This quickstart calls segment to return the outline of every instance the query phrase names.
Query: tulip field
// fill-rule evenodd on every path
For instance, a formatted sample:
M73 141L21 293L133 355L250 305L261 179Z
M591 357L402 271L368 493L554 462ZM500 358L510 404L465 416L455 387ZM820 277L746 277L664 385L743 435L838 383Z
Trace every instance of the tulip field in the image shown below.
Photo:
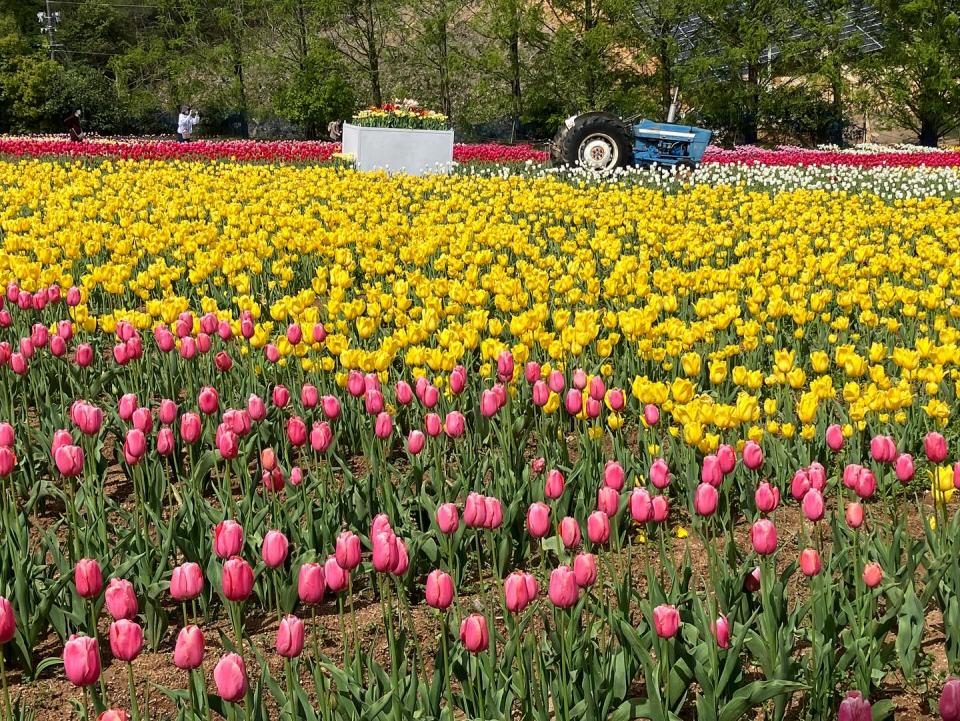
M188 151L57 153L55 147L6 139L0 151L0 660L2 721L73 718L105 721L566 720L960 720L960 279L960 153L711 150L706 164L688 177L641 170L604 179L534 167L542 158L460 148L461 160L488 164L432 178L366 174L330 165L308 148Z

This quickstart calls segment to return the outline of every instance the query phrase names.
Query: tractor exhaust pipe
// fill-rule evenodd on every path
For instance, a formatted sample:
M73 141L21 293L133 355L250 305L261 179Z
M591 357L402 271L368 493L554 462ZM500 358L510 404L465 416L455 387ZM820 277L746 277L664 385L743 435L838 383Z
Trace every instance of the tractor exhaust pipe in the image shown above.
M677 111L677 103L679 91L679 87L675 87L673 90L672 99L668 112L666 122L670 124L674 123Z

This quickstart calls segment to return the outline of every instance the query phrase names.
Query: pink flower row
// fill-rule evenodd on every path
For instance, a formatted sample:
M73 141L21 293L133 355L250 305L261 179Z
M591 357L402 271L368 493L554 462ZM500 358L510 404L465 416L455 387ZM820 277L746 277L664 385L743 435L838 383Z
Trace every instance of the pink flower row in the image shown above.
M877 167L960 167L960 153L932 151L928 152L895 152L863 153L807 149L786 146L772 151L753 146L745 146L729 150L710 146L704 156L704 162L716 164L733 164L737 163L778 166L809 166L834 165L866 168Z

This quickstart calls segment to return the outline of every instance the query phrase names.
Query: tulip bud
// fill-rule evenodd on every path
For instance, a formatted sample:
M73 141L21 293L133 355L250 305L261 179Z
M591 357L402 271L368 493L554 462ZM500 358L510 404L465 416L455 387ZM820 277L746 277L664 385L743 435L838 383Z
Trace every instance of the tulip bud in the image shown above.
M634 521L640 523L645 523L649 521L652 515L652 507L651 498L649 492L642 488L636 488L630 493L629 502L631 516Z
M810 577L816 576L820 573L822 564L820 556L817 550L812 548L806 548L801 552L799 561L801 569L805 576Z
M742 452L744 465L750 470L756 471L762 466L764 459L762 448L755 441L746 441Z
M802 506L803 513L808 520L816 522L822 519L824 515L825 507L824 500L821 492L814 488L810 488L803 497Z
M528 586L526 579L527 574L520 572L513 572L504 580L504 593L505 605L508 611L512 613L519 613L523 611L529 603L531 599L529 595Z
M770 514L778 507L780 500L780 489L767 482L763 482L758 487L755 493L755 502L759 511L766 514Z
M548 594L551 601L557 608L570 608L577 602L579 595L579 588L576 581L576 576L574 572L569 566L562 565L551 571L548 590Z
M716 640L718 647L724 649L729 648L731 631L730 624L727 618L721 614L715 621L710 623L710 629Z
M588 516L587 523L587 535L592 544L601 545L607 543L610 535L610 524L608 515L602 511L595 511Z
M615 517L619 509L619 494L614 488L603 486L598 489L597 509L603 512L610 517Z
M669 484L670 480L669 473L669 469L664 459L658 458L651 465L649 472L651 483L658 489L665 489Z
M556 469L551 469L547 474L544 486L544 493L547 498L553 500L559 499L563 494L565 486L565 481L562 472Z
M695 491L694 500L694 508L697 513L702 516L710 516L714 514L716 510L718 502L718 493L716 488L708 483L700 483Z
M487 650L489 646L489 634L485 617L479 614L472 614L463 620L460 629L460 635L461 641L466 649L472 653L480 653Z
M105 593L105 604L109 613L117 620L124 619L132 619L138 614L138 604L135 591L131 583L126 579L113 578L108 584Z
M573 565L573 569L577 586L581 588L586 588L591 586L596 582L598 575L598 570L596 556L589 553L580 553L574 558Z
M11 603L4 597L0 596L0 645L6 644L14 638L16 630L16 623L15 614Z
M907 483L913 479L915 471L914 466L914 461L912 455L904 453L899 455L895 464L895 473L898 480L903 483Z
M70 636L65 645L63 657L66 676L70 682L76 686L84 687L95 684L100 677L101 665L98 645L96 640L81 634L75 634Z
M610 460L605 464L604 471L604 485L618 492L622 490L625 480L625 474L624 470L620 464L614 460Z
M227 560L224 564L222 574L222 589L224 597L229 601L238 602L246 601L252 591L254 580L253 569L243 558L234 557Z
M569 549L578 546L581 541L581 531L577 521L573 518L568 516L561 520L559 527L559 534L565 547Z
M667 639L674 637L679 629L680 621L679 613L673 605L663 604L653 609L653 623L655 631L659 637Z
M80 597L90 599L100 596L103 586L102 573L99 565L95 559L82 559L75 565L74 579L77 592Z
M352 570L359 566L361 557L360 542L360 538L355 534L349 531L344 531L337 537L335 555L338 565L345 570Z
M234 653L226 653L218 662L214 670L214 678L218 695L226 701L236 703L243 699L248 689L248 681L243 658Z
M285 561L287 557L289 545L288 539L282 532L275 530L270 530L264 537L262 545L261 554L263 560L266 566L270 568L276 568L282 565Z
M425 593L427 605L440 610L445 610L451 605L454 594L453 582L451 577L442 571L438 570L434 570L427 577Z
M658 423L660 419L660 410L655 404L646 404L643 411L644 419L647 425L652 427Z
M322 565L318 563L305 563L299 568L298 583L298 594L301 602L308 604L318 604L322 602L326 588L325 578Z
M775 552L777 547L777 533L776 526L769 519L760 519L754 523L751 529L751 540L755 551L761 555L769 555Z
M119 660L129 663L136 659L143 647L143 632L140 625L127 619L121 619L112 623L109 628L109 640L113 656Z
M170 594L173 599L181 602L195 598L202 592L204 581L201 569L197 563L187 562L173 569L170 585Z
M853 502L847 505L845 516L848 526L853 529L858 529L862 526L864 519L864 513L863 508L859 503Z
M527 520L527 530L533 538L543 538L550 532L550 508L546 504L539 502L535 502L528 507Z
M280 622L277 633L275 648L279 655L286 658L295 658L301 654L304 646L305 634L304 624L299 618L293 615L286 615Z
M350 572L342 568L338 563L335 555L329 555L323 566L326 586L328 591L332 593L339 593L348 589L350 582Z
M733 447L728 444L723 444L718 447L716 454L721 471L723 475L727 475L733 471L736 465L736 453Z
M941 463L947 458L947 442L943 435L937 432L933 431L927 434L924 439L924 449L928 459L934 463Z

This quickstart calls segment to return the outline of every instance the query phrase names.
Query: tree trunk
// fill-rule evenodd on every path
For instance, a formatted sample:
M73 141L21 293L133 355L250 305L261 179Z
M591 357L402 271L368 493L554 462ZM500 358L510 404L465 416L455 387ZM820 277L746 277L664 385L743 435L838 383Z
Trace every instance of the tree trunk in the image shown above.
M592 0L584 0L583 31L584 31L582 52L581 54L583 67L585 74L585 86L587 106L586 110L595 110L597 87L597 81L598 63L592 51L590 33L594 26L593 5Z
M303 0L297 0L296 5L297 28L298 34L297 40L299 61L299 67L301 71L305 70L306 61L309 51L306 21L306 13Z
M368 76L371 88L371 93L374 105L379 106L383 104L383 99L381 85L379 49L377 43L374 10L371 0L366 0L365 4L366 42L367 46Z
M832 115L829 136L829 142L841 147L845 144L843 135L844 125L843 90L842 83L839 77L835 76L831 78L831 86L832 96L831 101Z
M663 120L667 119L672 102L673 82L673 69L671 59L669 56L670 51L668 42L664 41L659 44L657 61L659 66L661 106Z
M443 112L450 121L452 117L452 101L449 76L449 45L448 38L450 19L448 15L448 7L445 0L443 0L443 5L437 29L438 33L439 67L440 94Z
M512 119L511 142L515 142L520 128L520 118L522 110L522 99L520 49L518 8L515 0L511 4L511 28L509 40L509 51Z
M756 63L749 63L747 73L747 92L739 123L741 142L745 144L755 144L758 139L759 87L759 68Z
M939 133L939 125L934 117L921 115L920 120L920 129L918 139L921 146L930 147L934 148L938 146L940 134Z

